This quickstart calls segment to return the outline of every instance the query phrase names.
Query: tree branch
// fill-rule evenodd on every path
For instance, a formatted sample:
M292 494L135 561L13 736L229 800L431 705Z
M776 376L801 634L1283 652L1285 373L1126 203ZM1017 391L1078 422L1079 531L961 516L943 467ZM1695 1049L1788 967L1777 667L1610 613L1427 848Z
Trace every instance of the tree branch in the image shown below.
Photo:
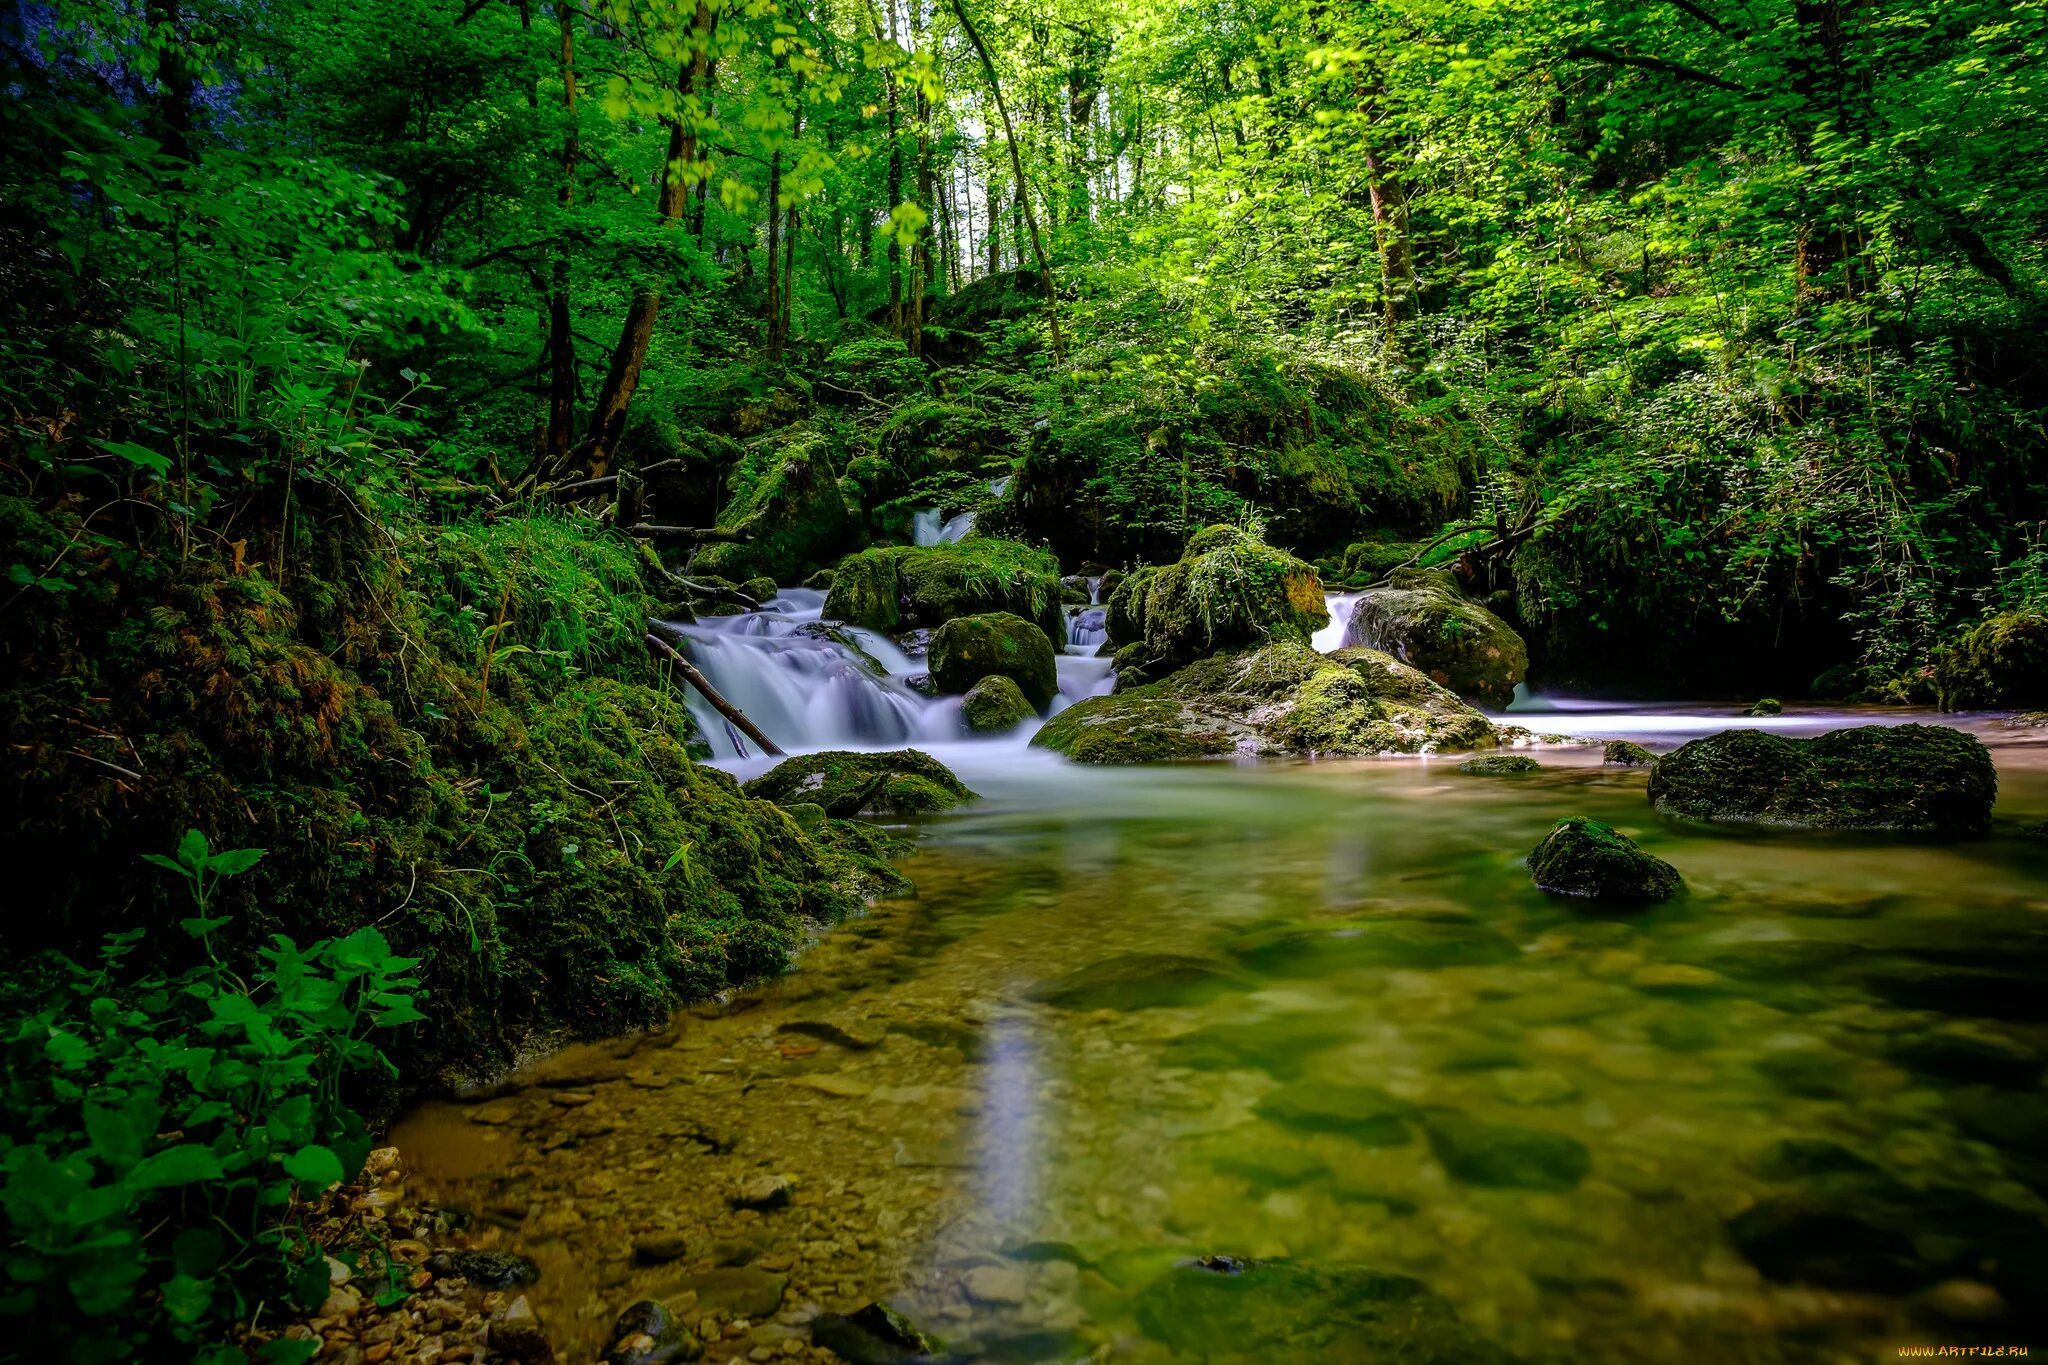
M1709 72L1653 56L1592 45L1579 45L1567 49L1564 55L1567 60L1588 60L1610 65L1634 68L1658 73L1736 93L1747 93L1745 87Z
M719 693L702 673L668 642L650 628L645 637L646 643L673 666L718 712L761 748L765 755L783 757L786 752L771 740L742 712Z

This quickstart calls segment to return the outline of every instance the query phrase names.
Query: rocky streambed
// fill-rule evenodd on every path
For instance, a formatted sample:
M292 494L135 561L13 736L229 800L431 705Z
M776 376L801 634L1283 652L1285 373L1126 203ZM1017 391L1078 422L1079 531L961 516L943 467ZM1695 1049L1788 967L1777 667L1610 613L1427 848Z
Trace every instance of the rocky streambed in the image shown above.
M1989 837L1954 842L1703 825L1654 813L1642 769L1600 765L1599 750L1541 752L1541 770L1502 778L1458 772L1457 760L1082 770L1015 748L959 768L984 801L926 822L906 870L919 890L825 936L789 977L734 1000L685 1012L664 1032L559 1054L486 1096L424 1107L394 1132L423 1194L470 1216L469 1245L529 1256L540 1274L524 1291L563 1360L628 1359L915 1360L915 1332L938 1360L1866 1361L1913 1342L2026 1342L2048 1314L2048 1090L2048 850L2021 831L2048 813L2048 778L2020 748L2000 748L2000 801ZM1560 818L1604 821L1683 874L1683 889L1663 902L1607 907L1539 891L1524 860Z

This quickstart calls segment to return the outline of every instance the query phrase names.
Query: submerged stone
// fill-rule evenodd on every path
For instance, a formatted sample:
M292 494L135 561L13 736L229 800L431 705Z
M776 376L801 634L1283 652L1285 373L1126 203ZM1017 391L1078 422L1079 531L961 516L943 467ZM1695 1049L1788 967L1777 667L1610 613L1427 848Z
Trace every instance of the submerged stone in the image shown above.
M627 1307L616 1321L602 1355L605 1365L668 1365L672 1362L695 1361L703 1353L702 1345L675 1314L658 1301L644 1300Z
M1355 1031L1321 1014L1305 1013L1251 1019L1216 1026L1173 1037L1166 1042L1161 1059L1163 1064L1201 1070L1259 1070L1285 1081L1298 1076L1306 1062L1317 1053L1355 1039Z
M1768 1278L1849 1291L1901 1293L1927 1281L1909 1236L1901 1231L1875 1226L1842 1200L1793 1195L1768 1198L1730 1219L1726 1227L1737 1250Z
M1561 1192L1576 1189L1591 1168L1590 1153L1584 1144L1564 1134L1512 1125L1490 1123L1459 1115L1432 1115L1424 1125L1434 1155L1453 1178L1470 1185L1492 1188L1512 1188Z
M1175 1351L1207 1362L1316 1362L1320 1365L1509 1365L1512 1359L1461 1321L1449 1303L1417 1279L1353 1266L1318 1267L1286 1260L1257 1260L1218 1256L1182 1264L1146 1286L1136 1298L1140 1330Z
M1974 736L1946 727L1912 724L1836 730L1810 740L1788 739L1757 730L1731 730L1688 743L1656 762L1647 793L1658 811L1702 820L1805 828L1885 830L1957 837L1987 832L1998 779L1987 750Z
M1264 974L1279 976L1318 976L1341 970L1373 967L1419 969L1498 964L1516 960L1521 955L1512 941L1481 925L1438 921L1362 921L1331 925L1283 926L1251 933L1230 946L1232 954L1247 967Z
M1132 953L1104 959L1029 988L1026 999L1066 1010L1134 1010L1204 1003L1245 984L1223 964L1207 959L1171 954Z
M1669 864L1641 850L1632 840L1605 823L1581 817L1560 820L1529 857L1529 867L1536 886L1553 894L1614 903L1646 903L1667 899L1684 885L1677 871Z
M534 1263L524 1256L506 1252L457 1250L438 1253L425 1262L425 1268L437 1277L466 1279L472 1286L485 1289L502 1289L531 1284L538 1280L539 1272Z
M943 810L976 798L947 767L921 751L906 749L879 753L828 751L786 759L768 772L744 784L745 795L783 805L811 804L822 807L831 818L848 818L862 814L903 814Z
M1437 570L1396 569L1389 587L1369 592L1356 601L1343 644L1385 651L1469 701L1496 707L1507 707L1527 671L1527 650L1520 636L1494 613L1463 595L1450 573Z
M1033 709L1046 707L1058 691L1053 645L1042 630L1022 617L1007 611L951 618L936 629L931 637L928 657L932 677L944 692L964 694L988 677L999 677L1011 681Z
M749 1266L716 1268L676 1281L676 1293L694 1292L700 1308L736 1317L758 1319L772 1316L780 1307L788 1282L788 1276Z
M1398 1100L1377 1087L1302 1080L1266 1096L1254 1107L1258 1115L1296 1131L1337 1134L1371 1147L1404 1146L1413 1140L1408 1124L1415 1107Z
M2033 1022L2048 1020L2048 990L2043 990L2038 976L2029 972L2014 972L1914 962L1890 964L1868 971L1864 982L1876 994L1896 1005L1970 1017Z
M812 1322L812 1342L832 1352L847 1365L908 1365L931 1360L936 1349L934 1342L899 1312L883 1304L869 1303L847 1314L826 1313Z
M1888 1054L1892 1061L1926 1075L1963 1083L1983 1083L2023 1090L2033 1088L2045 1069L2041 1053L2008 1035L1985 1029L1952 1025L1900 1040Z

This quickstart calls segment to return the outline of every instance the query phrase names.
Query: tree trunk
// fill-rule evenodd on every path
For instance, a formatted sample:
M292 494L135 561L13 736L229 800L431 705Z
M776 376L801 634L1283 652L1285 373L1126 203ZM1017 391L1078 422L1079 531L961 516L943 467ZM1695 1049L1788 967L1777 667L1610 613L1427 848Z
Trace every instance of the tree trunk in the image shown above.
M576 375L569 281L570 263L566 237L558 237L552 269L552 286L549 298L549 353L551 364L546 450L546 463L559 465L566 457L572 440L575 417ZM571 0L557 0L559 35L559 63L563 86L563 106L566 123L557 200L564 228L574 199L574 180L579 153L576 107L577 92L574 62L574 24L581 6Z

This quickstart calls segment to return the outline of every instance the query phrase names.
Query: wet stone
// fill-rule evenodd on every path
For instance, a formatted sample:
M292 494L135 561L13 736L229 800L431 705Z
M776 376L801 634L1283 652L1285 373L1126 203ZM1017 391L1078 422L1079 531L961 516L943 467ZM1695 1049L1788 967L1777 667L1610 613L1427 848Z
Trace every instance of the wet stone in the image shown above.
M1023 1304L1027 1298L1028 1286L1023 1273L1011 1267L999 1266L978 1266L966 1272L962 1279L962 1288L970 1300L980 1304L992 1306L1014 1306Z
M647 1235L634 1240L633 1253L635 1261L643 1265L665 1264L682 1258L688 1254L688 1242L682 1235L669 1233Z
M459 1277L480 1288L499 1289L531 1284L538 1280L540 1273L532 1261L523 1256L504 1252L460 1250L438 1253L425 1261L425 1268L437 1277L448 1278Z
M812 1341L828 1350L848 1365L906 1365L931 1359L936 1349L934 1341L897 1311L881 1304L869 1303L847 1314L823 1314L812 1322Z
M1512 1125L1489 1123L1457 1115L1432 1116L1424 1125L1432 1150L1447 1172L1460 1182L1481 1187L1565 1191L1576 1188L1591 1168L1590 1153L1584 1144L1564 1134Z
M790 1203L795 1183L791 1177L779 1174L763 1174L745 1180L737 1187L729 1201L734 1208L764 1211L786 1207Z
M848 1050L867 1051L880 1046L886 1035L882 1028L865 1021L818 1019L786 1021L777 1030L783 1034L814 1038Z
M772 1316L780 1306L789 1282L788 1276L753 1267L721 1267L676 1281L677 1292L695 1293L698 1307L705 1311L739 1318L758 1319Z
M1132 953L1107 958L1032 987L1025 993L1028 1000L1062 1009L1075 1010L1113 1009L1126 1011L1204 1003L1242 985L1224 965L1207 959L1172 954Z
M1963 1083L1984 1083L2016 1089L2030 1089L2041 1077L2044 1066L2042 1055L2018 1040L1997 1032L1965 1026L1946 1026L1924 1035L1902 1039L1888 1054L1893 1061L1921 1074Z
M630 1305L618 1318L602 1354L606 1365L667 1365L671 1362L695 1361L703 1354L702 1344L667 1307L658 1302L647 1300Z
M1370 1147L1402 1146L1413 1140L1408 1123L1414 1108L1376 1087L1302 1081L1275 1092L1259 1102L1255 1112L1270 1121L1303 1132L1338 1134Z

